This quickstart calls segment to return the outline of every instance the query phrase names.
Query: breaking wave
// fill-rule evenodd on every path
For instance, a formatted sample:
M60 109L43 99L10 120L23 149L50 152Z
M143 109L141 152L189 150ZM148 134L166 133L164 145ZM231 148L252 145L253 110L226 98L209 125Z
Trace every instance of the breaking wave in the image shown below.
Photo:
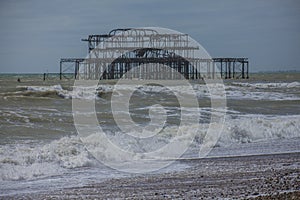
M284 93L280 92L262 91L254 91L238 90L240 89L230 87L230 90L227 90L226 95L227 99L237 99L260 100L282 101L291 100L300 100L300 96L293 94Z
M17 88L17 91L4 93L0 94L3 98L12 97L28 97L45 98L84 99L105 99L107 94L111 94L114 90L114 85L105 84L101 85L98 85L97 88L91 87L74 87L70 90L64 89L61 85L43 86L22 86ZM283 89L285 88L296 89L300 87L300 82L284 83L252 83L234 82L225 86L226 92L226 98L231 99L240 99L263 100L300 100L300 96L293 93L287 93L283 91L274 91L266 90L268 91L254 90L257 89L265 89L272 88ZM178 85L178 86L165 87L157 85L144 85L137 87L133 85L118 85L118 91L122 92L116 95L122 95L121 93L134 90L138 92L142 95L146 93L172 93L183 96L191 92L190 88ZM210 98L210 93L206 85L200 84L192 84L193 89L198 98ZM255 91L250 91L246 88L251 88ZM218 98L218 96L214 96L214 98Z
M52 86L25 86L17 87L17 91L13 92L8 92L0 94L1 95L5 97L3 98L12 97L25 97L46 98L60 98L69 99L74 98L91 99L98 98L102 95L100 94L107 91L97 90L93 89L95 88L78 88L73 90L69 90L63 89L64 88L60 85L54 85Z
M300 86L300 82L294 81L296 82L285 83L287 82L269 83L249 83L237 82L233 82L232 85L245 87L258 88L264 89L269 88L299 88Z
M85 149L85 144L94 147L97 152L100 152L104 159L115 159L111 152L106 148L108 144L100 140L97 133L86 138L84 146L79 136L66 136L47 144L8 144L0 146L0 180L27 180L56 175L64 173L70 169L96 166L97 162L91 154ZM222 134L218 141L217 146L226 146L235 144L259 142L277 139L300 138L300 115L288 116L245 115L234 114L227 116ZM135 138L128 138L128 135L117 132L106 133L111 141L122 148L131 152L149 152L162 147L168 143L176 134L177 127L170 126L165 128L164 133L154 137L152 141ZM198 149L202 143L205 136L208 124L196 124L183 127L183 133L193 133L198 129L199 131L194 140L192 148ZM214 140L217 138L210 138Z
M64 137L59 140L57 140L45 145L39 144L17 144L5 145L1 146L0 157L1 170L0 171L0 180L24 180L33 179L39 177L46 177L54 175L62 174L68 169L93 165L95 162L86 150L78 137L72 136L74 137Z
M265 140L274 139L284 139L300 137L300 115L279 116L257 115L233 115L228 116L224 127L222 135L218 144L225 145L236 143L246 143L257 142Z

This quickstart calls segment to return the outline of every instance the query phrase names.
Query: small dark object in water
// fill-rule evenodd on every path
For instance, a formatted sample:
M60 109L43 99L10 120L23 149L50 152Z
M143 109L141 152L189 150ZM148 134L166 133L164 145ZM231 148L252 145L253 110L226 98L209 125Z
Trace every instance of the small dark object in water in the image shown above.
M18 78L17 81L20 82L21 82L20 78Z

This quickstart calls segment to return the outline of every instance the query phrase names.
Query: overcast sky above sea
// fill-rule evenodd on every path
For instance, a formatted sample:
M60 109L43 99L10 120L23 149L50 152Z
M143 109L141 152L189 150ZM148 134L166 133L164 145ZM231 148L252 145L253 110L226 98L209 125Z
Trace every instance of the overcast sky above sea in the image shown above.
M188 34L196 40L209 52L212 57L248 57L250 61L250 71L300 70L300 1L296 0L204 0L182 0L178 1L170 0L153 0L149 1L135 0L89 0L85 1L67 0L29 0L25 1L19 0L0 0L0 73L34 73L59 72L59 61L61 57L85 57L87 53L87 43L80 40L90 34L104 34L115 28L155 26L169 28Z

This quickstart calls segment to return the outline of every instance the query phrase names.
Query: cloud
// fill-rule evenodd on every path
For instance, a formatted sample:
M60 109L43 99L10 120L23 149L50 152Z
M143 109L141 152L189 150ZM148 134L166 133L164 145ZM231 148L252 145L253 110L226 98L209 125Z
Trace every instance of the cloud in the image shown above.
M264 0L243 1L235 0L219 0L213 1L207 0L201 1L197 0L183 1L159 0L147 1L134 0L126 1L119 0L87 1L76 1L64 0L42 1L37 0L19 1L13 0L11 1L0 1L0 57L1 61L0 72L42 72L41 66L45 66L50 71L57 71L59 58L68 56L77 57L85 56L87 45L79 40L90 34L97 34L106 33L115 28L150 26L158 26L170 28L189 34L203 45L212 56L241 56L250 57L251 69L260 70L262 65L266 70L276 66L287 65L294 69L300 65L297 56L300 52L300 40L299 36L300 28L300 2L293 0L273 0L272 2Z

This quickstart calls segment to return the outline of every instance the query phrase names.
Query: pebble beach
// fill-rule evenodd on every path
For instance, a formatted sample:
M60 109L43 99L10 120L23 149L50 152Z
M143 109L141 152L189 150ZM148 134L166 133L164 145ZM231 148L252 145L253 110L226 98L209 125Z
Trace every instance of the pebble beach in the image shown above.
M76 187L39 193L29 194L24 194L20 196L2 197L4 199L104 199L300 199L300 153L288 153L282 154L253 156L218 158L196 159L177 161L188 163L192 167L183 171L159 174L150 174L134 176L127 178L122 178L110 179L97 183L81 187Z

